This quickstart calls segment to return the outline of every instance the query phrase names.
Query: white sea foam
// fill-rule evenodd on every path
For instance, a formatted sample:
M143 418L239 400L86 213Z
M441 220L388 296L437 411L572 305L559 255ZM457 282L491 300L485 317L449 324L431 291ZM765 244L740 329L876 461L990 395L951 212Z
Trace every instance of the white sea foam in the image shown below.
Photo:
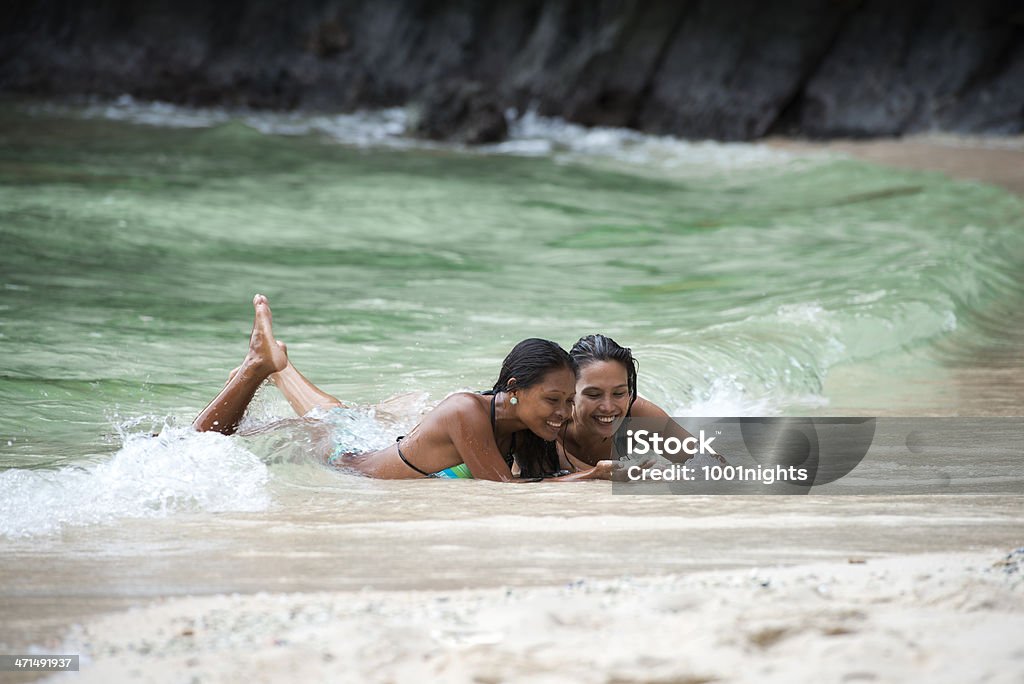
M689 401L668 402L666 408L673 416L723 416L736 417L780 415L783 410L804 409L820 409L829 405L828 398L813 392L798 394L783 388L772 390L768 388L751 388L735 375L716 377L710 385Z
M237 442L217 433L198 433L188 429L166 428L158 438L139 434L129 436L121 449L107 462L86 466L69 466L54 470L11 469L0 474L0 537L29 537L57 532L66 527L111 522L119 519L165 517L177 511L261 511L270 503L267 491L268 469L256 456L242 448Z
M505 116L510 122L509 139L502 143L465 149L474 153L523 156L552 156L561 161L576 162L595 159L680 173L766 168L822 156L811 153L798 154L759 144L684 140L670 136L650 135L626 128L588 127L527 111L523 114L510 109ZM399 107L342 114L321 114L184 107L160 102L140 102L126 95L112 102L96 102L80 108L51 105L36 106L36 111L81 116L172 128L211 128L234 120L266 135L322 135L343 144L360 147L414 148L423 149L456 148L461 146L418 139L405 134L411 119L409 110Z
M123 95L113 102L96 103L87 107L82 114L89 118L101 118L147 125L178 128L205 128L224 123L230 120L231 116L226 110L210 108L193 109L161 102L136 102L131 96Z
M727 170L772 167L804 158L798 155L759 144L743 143L723 143L712 141L689 141L669 136L652 135L625 128L596 127L590 128L555 118L541 116L532 111L512 119L509 141L490 147L494 151L523 155L544 155L551 154L569 160L585 157L602 157L632 165L645 166L676 170L729 171Z

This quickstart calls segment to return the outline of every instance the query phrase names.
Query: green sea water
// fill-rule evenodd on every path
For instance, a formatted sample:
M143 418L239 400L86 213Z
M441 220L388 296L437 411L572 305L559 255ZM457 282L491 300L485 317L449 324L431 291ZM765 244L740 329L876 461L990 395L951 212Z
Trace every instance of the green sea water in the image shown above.
M601 331L632 347L641 365L640 391L677 414L708 415L958 412L949 359L969 366L976 351L1012 344L999 323L1020 309L1024 268L1024 210L1020 199L993 187L824 156L795 156L746 145L694 145L614 131L595 147L593 131L526 132L512 145L475 151L434 145L354 143L299 119L275 127L253 115L173 111L158 122L97 114L95 108L6 104L0 113L0 467L13 471L104 464L123 447L125 436L190 422L245 354L254 292L270 297L277 330L298 369L345 401L370 404L403 392L427 392L433 401L456 389L489 387L504 355L518 339L539 335L569 346L581 335ZM267 395L259 408L268 417L288 416L287 404Z

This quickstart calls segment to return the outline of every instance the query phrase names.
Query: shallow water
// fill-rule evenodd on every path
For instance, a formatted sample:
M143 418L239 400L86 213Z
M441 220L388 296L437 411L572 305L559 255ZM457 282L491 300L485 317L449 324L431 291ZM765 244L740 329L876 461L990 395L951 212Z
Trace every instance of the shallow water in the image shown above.
M340 475L317 466L300 429L232 440L172 428L189 424L245 353L254 291L271 297L277 333L304 374L344 400L368 405L404 392L426 392L398 403L406 421L453 389L489 387L506 350L524 336L548 337L568 346L580 335L601 330L633 348L641 363L640 392L680 415L1020 414L1019 367L1024 261L1024 203L1002 190L932 174L890 170L837 157L791 154L751 145L694 144L622 131L582 129L528 115L506 145L471 151L402 139L400 111L335 118L190 110L126 102L114 105L5 104L0 110L0 402L0 528L8 614L75 612L54 596L75 596L80 610L136 597L220 591L481 586L799 560L808 557L997 544L1021 532L1015 497L882 498L805 501L613 497L601 483L516 487L477 483L381 483ZM286 403L269 388L260 394L248 423L254 427L291 415ZM169 424L162 439L144 437Z

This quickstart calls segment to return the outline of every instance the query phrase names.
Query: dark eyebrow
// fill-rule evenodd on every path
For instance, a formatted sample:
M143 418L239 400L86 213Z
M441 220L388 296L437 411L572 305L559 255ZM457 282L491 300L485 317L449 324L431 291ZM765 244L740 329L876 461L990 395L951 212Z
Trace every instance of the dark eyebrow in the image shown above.
M624 383L619 385L613 386L612 389L621 389L623 388L628 389L628 383ZM589 390L600 390L600 388L595 386L585 386L582 391L585 392Z

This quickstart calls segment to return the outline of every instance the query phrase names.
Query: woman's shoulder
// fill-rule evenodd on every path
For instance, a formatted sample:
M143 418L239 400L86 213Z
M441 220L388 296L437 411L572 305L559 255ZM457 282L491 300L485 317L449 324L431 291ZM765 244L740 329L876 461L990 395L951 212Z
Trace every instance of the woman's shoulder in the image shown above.
M651 401L642 397L638 397L632 406L630 412L631 417L642 418L666 418L670 415L659 406Z
M442 434L447 435L447 439L453 439L454 434L490 434L490 427L488 398L479 396L469 392L456 392L444 398L423 419L419 426L424 434L438 435ZM485 400L482 404L481 399Z
M489 408L491 397L467 391L459 391L451 393L437 405L437 409L462 413L467 412L473 413L482 412L486 415Z

